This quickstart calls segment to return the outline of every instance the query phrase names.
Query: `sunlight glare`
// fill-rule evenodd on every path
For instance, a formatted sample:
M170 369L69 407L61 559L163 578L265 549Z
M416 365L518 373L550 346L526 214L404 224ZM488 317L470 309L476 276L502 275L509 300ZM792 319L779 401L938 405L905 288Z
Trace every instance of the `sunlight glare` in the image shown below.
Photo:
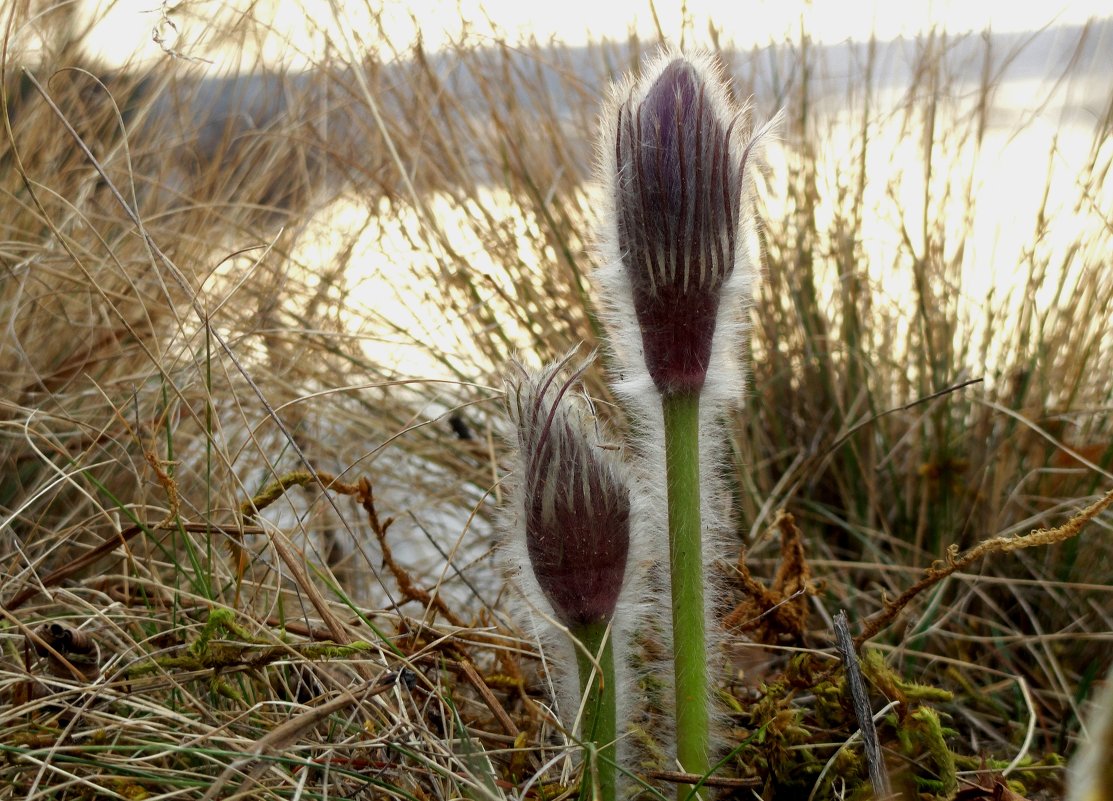
M87 0L79 3L78 20L93 27L83 44L88 57L108 67L171 56L196 59L201 68L222 71L248 69L260 65L304 70L324 57L342 26L369 51L387 59L404 54L420 35L425 48L434 51L458 44L481 45L489 41L556 43L577 47L600 39L625 40L632 32L644 41L655 41L661 35L674 44L709 45L713 28L722 45L746 49L771 43L798 40L802 31L819 44L914 36L934 28L957 34L988 29L998 33L1036 30L1052 25L1077 25L1111 13L1103 0L1076 0L1054 4L1020 4L1003 0L890 3L879 0L815 3L804 0L719 0L682 4L627 0L602 4L595 0L564 0L559 3L523 3L516 0L412 0L408 3L334 0L167 0ZM225 27L214 22L240 20L250 6L255 19L267 22L239 41L215 41L212 31Z

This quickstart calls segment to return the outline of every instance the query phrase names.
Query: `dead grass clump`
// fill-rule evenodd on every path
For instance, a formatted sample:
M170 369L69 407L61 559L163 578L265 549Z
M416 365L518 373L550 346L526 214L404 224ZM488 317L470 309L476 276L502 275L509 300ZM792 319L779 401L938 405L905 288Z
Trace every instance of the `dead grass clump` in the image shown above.
M640 42L568 50L501 43L361 54L340 39L309 73L210 79L184 53L110 72L82 60L81 33L54 9L34 18L18 3L5 9L0 153L0 539L0 798L223 797L563 798L577 783L577 754L552 711L546 654L509 625L489 554L503 466L494 395L507 357L550 360L580 341L600 345L591 272L591 139L603 86L651 48ZM1104 26L1062 33L1077 40L1048 96L1017 112L998 100L1031 41L926 34L916 42L855 45L848 78L831 90L834 54L805 39L758 54L723 51L742 95L753 93L757 119L789 112L762 189L765 275L752 316L753 387L734 417L730 452L742 574L724 605L736 673L720 681L732 707L733 749L709 784L720 792L820 798L864 792L868 771L829 632L835 610L848 610L893 787L940 798L996 786L1027 796L1057 792L1083 701L1106 669L1112 624L1102 503L1113 476L1109 253L1110 96L1095 97L1084 57ZM1064 110L1032 171L1047 171L1014 252L975 252L995 179L980 170L1010 141L1025 138L1060 105ZM648 798L694 780L653 764L652 708L630 737L645 754L629 784ZM1088 530L1013 552L1033 528L1057 532L1084 507ZM1007 262L1020 277L1007 291L974 282L983 266ZM251 12L212 34L242 45L264 25ZM603 416L623 417L596 373L586 378ZM1098 108L1081 126L1074 111Z

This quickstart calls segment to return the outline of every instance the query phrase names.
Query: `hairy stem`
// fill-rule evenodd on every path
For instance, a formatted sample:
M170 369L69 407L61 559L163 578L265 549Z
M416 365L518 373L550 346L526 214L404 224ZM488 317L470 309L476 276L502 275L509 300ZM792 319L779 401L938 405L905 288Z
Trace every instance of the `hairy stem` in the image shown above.
M572 633L584 648L576 650L582 696L586 698L581 727L582 741L595 744L593 760L585 765L581 797L612 801L616 798L616 687L612 638L607 636L608 622L602 622L573 628ZM596 794L589 791L593 775L597 780Z
M672 604L676 706L675 720L678 762L686 772L704 776L709 770L709 706L705 632L699 451L699 395L694 393L663 396ZM681 787L677 797L683 798L692 791Z

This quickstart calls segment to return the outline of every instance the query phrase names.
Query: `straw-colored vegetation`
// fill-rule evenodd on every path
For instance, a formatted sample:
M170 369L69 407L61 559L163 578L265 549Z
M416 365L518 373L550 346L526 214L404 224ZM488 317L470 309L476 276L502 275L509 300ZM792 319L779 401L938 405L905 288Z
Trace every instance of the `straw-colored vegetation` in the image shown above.
M308 76L271 74L270 100L228 91L229 113L205 127L197 64L170 51L158 63L108 74L81 57L82 32L63 5L43 10L4 5L0 152L0 798L557 798L578 788L579 748L561 733L545 656L504 613L504 589L491 556L505 464L498 388L513 353L534 364L602 344L592 283L592 140L604 87L658 44L633 41L572 51L491 44L356 58L342 41ZM1108 501L1113 482L1112 200L1106 180L1113 158L1113 89L1086 82L1088 157L1065 203L1038 203L1011 269L1024 275L1011 296L969 297L964 241L980 214L972 172L989 132L1032 123L998 118L995 91L1025 42L930 35L907 45L908 82L881 90L880 44L862 45L845 86L830 89L823 51L802 40L769 53L726 53L739 97L753 96L757 120L787 109L762 187L764 272L753 313L751 389L734 416L729 453L740 561L721 565L734 595L720 599L733 671L717 687L733 711L714 792L824 798L867 794L869 773L831 631L835 612L848 610L893 789L943 798L1001 784L1032 798L1058 795L1088 697L1107 670L1113 629ZM681 780L656 759L661 687L644 677L627 788L662 798ZM899 176L873 141L894 131L920 150L915 170ZM249 13L228 21L223 40L247 47L259 25ZM624 425L601 373L586 377L600 411ZM393 292L403 285L428 330L403 327ZM1062 162L1051 144L1042 162L1016 166L1054 178ZM956 78L956 51L974 59L974 82ZM832 161L835 110L849 145ZM648 635L635 656L649 664L663 653ZM1065 245L1054 234L1067 219L1081 234ZM1079 53L1093 43L1093 31L1078 30ZM1072 86L1073 60L1054 85Z

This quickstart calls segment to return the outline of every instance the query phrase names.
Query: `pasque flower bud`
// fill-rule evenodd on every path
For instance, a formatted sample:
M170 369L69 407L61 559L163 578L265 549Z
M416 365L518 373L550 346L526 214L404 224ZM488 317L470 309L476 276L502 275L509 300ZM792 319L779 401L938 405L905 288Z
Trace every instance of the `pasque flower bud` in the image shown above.
M640 451L648 468L645 474L662 478L661 491L650 498L668 524L668 557L671 600L676 761L687 772L702 775L711 770L711 722L714 697L709 683L708 598L704 553L715 559L722 522L712 501L719 495L716 458L724 438L720 412L742 391L741 333L755 265L753 219L746 208L747 158L760 133L743 146L736 112L720 73L708 56L666 53L646 65L639 79L622 83L613 92L601 124L600 157L603 208L600 247L606 263L598 273L614 349L618 391L627 398L640 421Z
M612 268L604 281L625 283L620 294L632 302L637 331L646 370L660 394L699 393L707 380L716 336L729 283L735 278L733 289L748 293L751 268L749 229L741 223L747 147L740 144L738 115L729 100L719 73L705 57L665 56L646 68L640 81L617 88L603 123L601 156L605 197L610 213L604 217L603 250ZM729 309L727 328L736 327L737 309ZM618 316L629 313L620 307Z
M568 393L581 374L583 367L566 377L562 376L567 359L534 376L518 365L507 389L509 411L516 426L521 462L519 513L529 560L535 580L561 622L572 629L607 621L612 618L626 574L630 540L631 501L620 463L596 441L594 428L584 406Z
M578 720L577 737L592 744L590 762L585 764L580 797L615 801L620 712L625 707L619 677L625 673L621 658L627 639L629 615L615 615L625 585L630 579L632 500L623 463L599 441L599 428L589 412L588 400L570 393L588 364L566 372L571 355L536 375L516 363L507 387L507 404L515 429L519 456L507 556L516 571L526 561L530 569L521 571L520 587L533 608L549 607L569 636L557 650L569 703L564 706L566 720ZM577 695L568 685L573 663L579 679Z

